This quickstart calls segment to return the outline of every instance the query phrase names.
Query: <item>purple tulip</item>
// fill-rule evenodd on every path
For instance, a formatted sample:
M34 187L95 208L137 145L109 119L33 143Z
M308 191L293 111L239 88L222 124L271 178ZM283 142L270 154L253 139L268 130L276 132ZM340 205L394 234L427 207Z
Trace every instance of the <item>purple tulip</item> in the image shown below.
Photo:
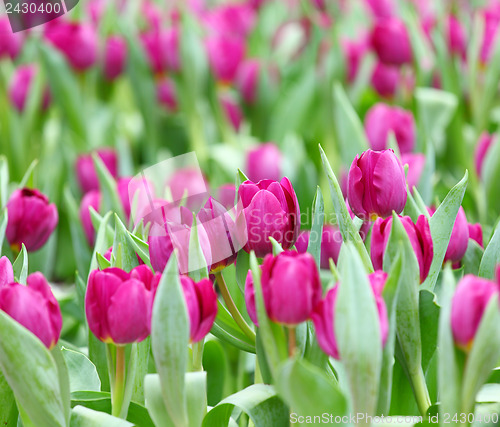
M180 280L183 291L189 317L190 321L190 340L194 343L202 340L208 334L212 327L217 313L217 296L210 279L203 279L199 282L195 282L187 276L181 276Z
M101 271L97 270L92 271L89 276L85 300L85 310L89 328L98 339L106 343L127 344L144 340L151 332L151 318L153 302L156 291L161 275L152 273L148 266L142 265L133 269L128 273L118 268L107 268Z
M419 265L421 283L425 280L429 272L434 255L433 248L433 243L427 218L425 215L420 215L415 225L409 216L399 217L408 236ZM376 220L372 228L371 243L371 257L374 268L378 270L383 268L383 261L392 226L392 216L384 220L380 218Z
M367 150L355 158L350 168L348 176L348 202L354 214L364 220L371 219L375 216L386 217L390 216L394 210L398 214L404 209L407 199L405 174L401 163L392 150L377 151Z
M339 286L338 284L327 292L326 297L317 304L311 316L314 324L319 346L328 355L336 359L340 358L335 332L335 317L336 303ZM376 271L368 276L374 295L378 313L382 346L384 346L387 340L389 327L386 306L382 294L387 278L387 273L380 271Z
M482 227L480 223L475 223L477 224L468 224L469 235L469 239L470 239L474 240L477 244L483 248L484 248L483 239L483 232Z
M12 248L18 253L23 243L28 251L33 252L41 248L46 242L54 230L58 223L58 212L55 204L49 204L49 199L37 189L22 188L14 191L7 204L8 220L6 231L6 236Z
M282 169L283 157L277 145L273 143L269 142L252 149L248 152L246 160L246 172L249 179L255 182L266 179L278 181L282 176Z
M408 186L411 192L413 192L413 187L417 187L424 169L426 160L426 155L419 153L407 153L401 155L401 161L403 165L408 165L408 171L406 179L407 179Z
M33 80L37 73L37 69L35 65L21 65L16 69L9 87L9 97L11 102L18 111L20 112L24 111L30 92ZM46 87L43 94L42 109L45 110L48 108L51 99L49 91Z
M206 42L206 46L209 62L213 73L216 79L223 83L228 84L235 80L238 68L245 55L245 46L242 40L221 36L210 36Z
M490 300L498 291L498 287L496 283L492 281L476 277L472 275L468 274L459 281L452 300L451 311L451 327L454 339L457 345L464 350L468 352L470 349L486 308Z
M247 104L251 105L255 103L258 93L258 89L260 66L259 60L254 59L247 59L241 63L238 70L236 83L239 91L241 94L243 99Z
M378 151L386 149L389 132L393 132L401 153L408 153L413 151L416 143L416 125L412 113L401 108L397 107L392 107L383 103L377 103L366 114L364 126L371 148Z
M337 226L326 224L323 227L321 242L320 269L330 269L329 261L331 258L336 265L343 240L340 231ZM299 253L303 253L307 252L307 248L311 237L311 232L307 230L300 233L294 245Z
M58 342L62 326L62 318L59 306L45 277L39 272L31 273L27 278L27 286L13 282L13 276L9 284L5 283L0 287L0 309L6 313L15 320L39 338L46 347L50 349ZM11 272L9 271L9 281L11 278Z
M444 258L444 262L450 261L453 263L460 261L463 257L467 249L469 236L469 231L467 219L464 211L462 207L460 207L454 223L453 228L447 250ZM429 214L432 216L437 209L430 207L432 208L428 208Z
M220 202L227 210L231 210L235 207L236 195L236 188L234 184L225 184L220 186L217 193L217 198Z
M378 61L376 64L371 77L371 83L376 92L381 96L386 98L390 98L394 97L398 88L401 78L401 74L400 70L397 66L387 65L382 62Z
M399 66L412 63L412 50L408 33L403 21L395 17L391 17L377 20L371 34L371 44L379 59L386 64Z
M101 203L101 193L97 190L91 190L84 195L81 201L79 211L79 215L82 225L87 241L92 248L95 242L95 231L91 220L91 216L89 208L91 207L97 212L99 212Z
M178 103L176 86L172 80L167 78L163 78L157 82L156 90L157 92L157 99L160 105L164 106L168 111L173 112L177 111L178 107Z
M97 43L98 43L96 31L92 26L73 22L64 22L58 21L57 24L50 25L45 33L45 38L64 55L72 67L78 71L84 71L93 66L97 59Z
M10 283L14 282L14 276L12 263L10 261L6 256L2 256L0 259L0 289L4 286L9 284Z
M76 165L76 172L79 185L83 193L86 193L92 190L99 190L99 181L97 173L95 169L93 159L91 154L87 154L85 155L81 155L77 158ZM117 177L118 161L116 151L111 148L103 148L96 151L96 152L112 176L115 178Z
M23 39L21 33L13 33L10 25L8 17L2 17L0 20L0 60L5 57L8 57L12 60L16 59L20 52L23 44Z
M111 81L114 80L123 73L127 59L127 45L125 40L119 36L110 36L106 42L104 56L104 74L107 80Z
M285 251L275 257L270 254L265 257L262 266L262 275L261 280L264 302L267 314L272 321L290 326L294 326L309 319L314 308L321 298L322 294L322 289L317 267L313 257L307 253L300 254L294 251ZM253 322L258 322L255 308L255 292L250 271L245 286L245 299L248 313Z
M255 251L257 257L261 258L272 252L272 245L268 237L273 237L286 251L294 244L298 236L300 228L300 211L296 195L288 178L284 177L280 182L269 180L263 180L256 183L246 181L240 185L238 190L239 196L237 224L245 226L248 240L244 248L246 252Z
M475 153L475 162L476 172L479 177L482 178L483 168L485 159L490 149L496 141L495 135L487 133L488 132L483 132L480 137L477 143Z

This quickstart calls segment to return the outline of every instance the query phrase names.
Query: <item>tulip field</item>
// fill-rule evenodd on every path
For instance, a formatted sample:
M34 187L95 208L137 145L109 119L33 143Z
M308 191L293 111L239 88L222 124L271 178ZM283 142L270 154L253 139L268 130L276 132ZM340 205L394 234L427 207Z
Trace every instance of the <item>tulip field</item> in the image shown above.
M0 7L0 425L11 427L268 427L321 425L366 426L500 426L500 0L4 0Z

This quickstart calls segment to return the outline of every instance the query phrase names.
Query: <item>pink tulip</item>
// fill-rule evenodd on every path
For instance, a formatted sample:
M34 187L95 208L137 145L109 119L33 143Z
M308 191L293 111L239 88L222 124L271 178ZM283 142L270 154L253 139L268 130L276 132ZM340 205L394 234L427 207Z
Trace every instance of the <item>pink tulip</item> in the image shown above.
M101 203L101 193L97 190L91 190L84 195L81 202L79 210L79 215L85 235L90 246L93 247L95 242L95 231L91 220L90 207L91 207L97 212L99 212Z
M484 161L490 149L496 141L495 135L487 133L488 132L483 132L480 137L477 143L475 153L475 162L476 172L480 178L482 177Z
M248 4L242 3L240 4L222 4L214 8L205 14L204 19L206 25L212 32L229 37L244 39L249 36L250 33L255 25L257 16L254 9Z
M401 161L403 165L408 165L407 181L410 191L413 191L413 187L417 187L419 183L422 174L425 166L426 158L424 154L418 153L406 153L401 155Z
M371 11L373 15L377 18L390 18L394 13L395 5L393 0L365 0L365 3Z
M331 258L336 265L343 240L340 231L337 226L326 224L323 227L321 242L320 269L330 269L329 261ZM296 249L300 253L306 253L311 237L311 232L307 230L300 233L295 244Z
M12 263L10 261L6 256L2 256L0 259L0 289L6 285L10 283L14 282L14 276Z
M232 82L235 80L238 68L245 55L245 46L242 40L221 36L211 36L206 41L206 46L209 62L213 73L216 79L221 82L227 84Z
M22 48L23 40L21 33L13 33L7 16L0 18L0 59L7 57L13 60L17 58Z
M350 168L348 178L348 200L350 207L355 215L364 220L371 219L375 216L386 217L390 216L393 211L400 214L406 203L407 197L405 176L401 162L396 156L392 150L377 151L367 150L361 156L357 155Z
M227 210L231 210L235 207L236 193L236 188L234 184L225 184L218 188L217 198L220 202Z
M243 121L243 113L238 103L228 96L223 96L221 95L219 100L223 109L225 116L229 123L236 132L238 132L240 128Z
M125 68L127 60L127 45L125 40L119 36L110 36L106 42L104 56L104 74L107 80L111 81L114 80L122 74Z
M44 276L40 272L30 274L27 278L27 286L14 282L13 277L9 277L10 283L3 284L0 288L0 309L6 313L15 320L39 338L46 347L50 349L58 342L62 327L62 317L58 303L52 293L50 286Z
M459 20L453 15L449 15L446 22L447 36L448 47L449 47L451 53L455 54L465 59L467 51L467 37L464 28Z
M390 98L394 97L398 88L401 79L401 75L399 67L385 64L379 61L378 60L375 67L371 77L371 83L376 92L381 96L386 98Z
M468 352L471 348L476 334L487 306L491 298L498 293L498 287L496 283L492 281L476 277L472 275L468 274L459 281L452 300L451 311L451 327L454 339L457 345L464 350Z
M245 169L250 180L257 182L261 180L268 179L277 181L281 179L282 175L282 167L283 157L277 145L273 143L269 142L261 145L249 151L247 155L246 163L246 167Z
M341 46L345 57L346 63L347 80L351 83L356 79L362 59L366 54L368 50L368 43L366 38L363 34L355 40L349 40L347 39L341 40Z
M164 78L157 82L157 88L156 86L157 94L157 99L160 105L164 106L168 111L173 112L177 111L178 107L177 93L175 84L170 78Z
M238 70L236 82L238 89L241 94L243 99L246 103L251 105L255 103L258 93L258 89L260 66L259 61L255 59L247 59L241 63Z
M379 59L386 64L399 66L412 63L412 50L409 36L407 30L403 21L395 17L378 19L372 31L371 40L371 44Z
M484 64L488 63L493 53L499 26L500 26L500 12L493 7L490 7L483 12L484 20L484 30L482 43L480 53L480 61Z
M16 69L9 87L9 97L11 102L18 111L20 112L24 111L30 93L33 80L36 75L37 69L35 65L21 65ZM43 92L42 109L45 110L48 108L51 98L47 87Z
M87 154L85 155L81 155L77 158L76 165L76 171L78 182L83 193L93 190L99 190L99 180L94 165L93 159L91 154ZM117 155L115 150L111 148L103 148L96 151L96 152L112 176L115 178L117 177L118 161Z
M477 224L468 224L469 238L470 239L474 240L480 247L484 248L483 239L483 232L482 227L480 223L475 223Z

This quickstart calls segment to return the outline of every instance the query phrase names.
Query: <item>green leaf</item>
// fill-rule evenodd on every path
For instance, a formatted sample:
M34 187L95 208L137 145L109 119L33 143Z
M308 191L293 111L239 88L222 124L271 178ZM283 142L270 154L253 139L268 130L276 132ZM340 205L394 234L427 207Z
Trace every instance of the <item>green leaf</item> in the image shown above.
M13 264L13 268L14 276L19 283L26 284L26 281L28 273L28 255L23 242L21 250Z
M139 256L145 264L152 268L150 261L149 252L149 246L147 242L145 242L137 236L135 234L128 232L131 239L130 243L135 251Z
M365 268L369 273L374 271L370 258L362 240L349 214L339 183L321 146L319 148L325 172L328 178L334 210L337 218L342 236L344 242L352 242L360 256Z
M254 384L226 398L208 412L203 421L203 427L227 426L229 424L233 409L237 408L249 416L255 427L285 427L289 426L289 416L288 409L278 397L273 387L269 385L259 384Z
M151 340L148 336L148 338L139 343L136 344L137 350L136 358L135 375L131 398L134 401L139 403L144 404L144 378L148 372L149 363L150 359L151 347Z
M159 374L147 374L144 380L145 400L145 405L156 427L175 427L175 425L168 414L163 400Z
M105 425L107 427L123 427L132 426L135 425L122 419L114 417L106 413L90 409L83 406L75 406L71 413L71 427L101 427Z
M500 140L496 137L488 151L487 156L485 156L482 171L482 179L481 181L484 186L484 190L486 195L487 204L489 211L497 215L500 208L500 200L498 196L498 189L496 185L500 178Z
M109 248L112 244L110 237L108 234L108 223L112 213L108 212L103 218L100 224L96 235L96 239L93 253L91 259L91 263L89 273L94 270L98 268L97 258L96 253L105 253Z
M188 422L189 427L200 427L207 410L207 373L203 371L199 372L189 372L185 374L186 397L187 409L189 424Z
M0 425L10 427L16 427L17 425L18 413L14 395L12 390L8 384L4 376L0 370Z
M5 237L5 233L8 221L8 213L6 208L1 209L0 218L0 254L2 248L4 239Z
M136 254L130 242L131 240L130 236L124 225L116 213L115 214L115 232L113 246L113 253L115 256L115 266L123 269L126 271L130 271L139 264L138 262Z
M3 154L0 157L0 207L4 208L7 203L9 195L8 193L9 175L8 163L7 159Z
M107 259L102 255L100 253L96 253L96 255L98 267L101 270L108 268L112 266L112 262ZM111 258L113 261L114 257L113 254Z
M236 264L236 281L242 293L244 293L245 285L246 278L250 269L249 261L250 257L248 253L244 250L240 250L237 255Z
M320 188L318 185L316 192L313 202L312 211L312 223L307 252L311 254L314 258L318 267L320 266L320 262L322 233L324 220L324 205L322 193Z
M423 288L433 290L443 263L444 258L450 239L454 223L463 199L467 185L468 179L468 173L467 170L461 181L454 186L450 191L436 211L432 216L429 222L432 239L433 241L434 255L428 276L422 285Z
M200 244L199 237L198 229L199 225L198 220L195 213L193 213L193 221L190 234L189 241L189 257L188 261L189 267L189 275L193 280L198 281L204 278L208 278L208 271L207 262Z
M337 140L339 144L343 164L350 165L356 156L369 148L368 141L366 137L363 125L356 112L350 103L340 83L335 83L333 91L333 95L335 104L334 113L334 118L336 126L337 136ZM324 155L322 151L322 156Z
M368 279L366 270L356 249L351 242L345 242L342 246L339 261L339 269L341 277L336 304L335 315L335 331L340 355L347 377L351 398L352 412L372 415L376 412L382 360L382 345L379 320L372 289Z
M207 374L207 400L209 405L212 406L216 405L222 398L224 394L224 386L229 367L226 353L221 343L217 340L209 340L205 342L203 352L203 367Z
M346 399L332 378L327 376L324 371L304 360L296 359L290 359L283 364L279 371L276 383L276 388L279 394L292 410L292 414L294 413L306 417L322 416L324 413L341 416L345 414L347 410L347 403Z
M187 425L187 414L185 396L185 374L187 367L187 349L189 341L189 319L179 279L177 262L177 258L174 252L170 258L160 281L154 303L152 317L152 347L156 368L161 380L161 388L167 410L175 425L182 426Z
M121 219L125 219L125 215L118 191L116 182L105 165L100 157L94 152L92 156L96 172L99 179L101 194L102 192L102 204L101 211L106 212L110 210L114 211Z
M284 250L279 242L276 241L273 237L269 237L270 242L271 241L273 253L273 256L277 256L279 254L284 251Z
M484 253L480 263L479 270L479 276L489 279L493 279L496 265L498 265L500 261L500 221L496 227L492 237L489 242L484 251Z
M249 180L249 179L239 168L236 175L236 179L235 181L236 185L236 189L238 189L240 185L244 182Z
M484 251L482 247L475 241L469 238L467 250L461 262L464 267L464 275L471 274L478 275L481 262L482 262Z
M32 162L25 173L18 186L19 190L25 187L29 187L32 188L33 186L33 177L34 171L39 162L38 159L36 159L32 161Z
M62 347L62 354L66 363L69 372L70 390L71 392L80 391L100 391L101 387L101 382L95 366L84 354Z
M65 412L65 420L67 425L69 424L70 416L70 381L68 369L67 365L60 348L59 343L51 350L51 354L55 361L58 372L58 377L61 394L62 401Z
M0 363L0 367L18 402L26 412L32 423L38 427L66 426L64 405L59 383L57 367L53 358L47 349L37 337L2 311L0 311Z
M419 292L419 313L422 348L422 367L425 373L426 372L432 359L436 352L438 347L438 331L440 307L437 302L436 294L424 289Z

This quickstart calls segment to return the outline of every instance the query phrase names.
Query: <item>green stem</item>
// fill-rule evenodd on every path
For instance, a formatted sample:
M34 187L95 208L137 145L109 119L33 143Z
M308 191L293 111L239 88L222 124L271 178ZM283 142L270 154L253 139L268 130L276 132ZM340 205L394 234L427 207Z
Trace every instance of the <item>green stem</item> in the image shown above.
M125 347L120 345L116 347L116 361L115 380L112 386L112 393L111 397L112 403L112 415L118 417L120 416L121 411L123 403L124 394L125 376Z
M296 351L296 331L295 327L288 327L288 353L289 357L293 357Z
M201 341L192 344L193 362L193 363L192 367L193 371L198 372L203 371L202 360L203 356L204 340L203 338Z
M215 273L216 281L219 287L222 296L224 300L228 310L236 323L245 334L254 342L255 342L256 337L255 333L246 322L243 318L241 314L235 304L230 294L221 272L217 272L219 273Z
M428 410L431 405L430 398L426 383L424 374L421 366L418 371L410 375L412 385L418 408L422 416L425 416Z

